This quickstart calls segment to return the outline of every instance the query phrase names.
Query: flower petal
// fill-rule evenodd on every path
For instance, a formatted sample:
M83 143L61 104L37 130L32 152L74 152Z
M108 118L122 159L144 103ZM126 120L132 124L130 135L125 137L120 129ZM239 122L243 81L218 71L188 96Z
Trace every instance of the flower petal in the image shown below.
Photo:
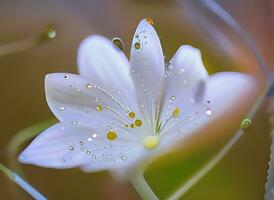
M60 121L70 124L84 126L93 128L99 126L108 126L114 123L123 127L127 124L130 123L128 115L127 106L123 104L112 95L99 86L95 85L91 82L82 78L81 76L72 74L56 73L54 74L50 74L46 76L45 83L46 96L48 104L55 115Z
M189 109L183 110L181 114L177 119L173 119L173 122L164 130L163 135L163 143L167 143L174 142L180 137L184 137L206 126L206 125L215 121L226 113L229 113L232 108L240 102L246 97L250 94L253 89L256 89L256 82L253 78L248 75L240 73L232 72L221 72L223 73L218 73L211 76L206 80L205 85L202 92L203 94L201 100L198 102L193 102Z
M114 140L107 139L107 129L105 128L93 129L80 127L76 127L62 123L58 123L42 133L20 154L19 158L20 162L32 164L45 167L56 168L70 168L84 165L90 163L95 171L102 170L110 168L114 168L128 165L129 163L127 158L136 159L135 156L140 155L141 146L137 143L136 139L127 134L121 133L117 133L117 138Z
M200 50L188 45L184 45L179 48L174 56L171 60L167 71L166 72L164 90L164 101L162 106L161 121L168 117L172 115L174 108L177 107L182 110L186 110L192 102L201 100L197 93L198 86L202 87L205 79L209 76L203 64L201 56ZM184 106L179 108L178 105Z
M139 24L136 30L132 43L131 54L130 58L131 72L134 82L136 90L140 108L148 122L153 124L157 117L155 114L159 105L164 75L164 59L162 50L160 42L156 32L151 24L149 23L147 19L143 19Z
M92 82L97 85L103 88L117 98L122 103L127 103L131 110L136 110L136 100L133 83L129 73L129 63L123 52L118 49L111 41L104 37L96 35L86 38L80 45L78 52L78 62L79 72L81 76L85 77Z

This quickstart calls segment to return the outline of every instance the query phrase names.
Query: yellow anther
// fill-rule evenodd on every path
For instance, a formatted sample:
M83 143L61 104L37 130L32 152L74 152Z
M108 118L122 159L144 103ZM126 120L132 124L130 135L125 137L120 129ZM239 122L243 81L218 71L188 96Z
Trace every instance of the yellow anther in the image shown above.
M110 140L115 140L117 137L116 131L115 133L112 129L112 131L109 131L107 134L107 139Z
M177 106L173 111L172 116L176 118L177 117L180 115L181 111Z
M131 126L129 127L134 128L134 124L133 123L129 125Z
M153 20L150 18L146 18L146 20L149 24L153 26L154 24Z
M142 125L142 121L140 119L136 119L138 120L135 120L135 124L137 127L141 127Z
M131 112L128 114L130 118L134 118L135 117L135 113L133 112Z
M155 136L146 136L148 137L144 138L143 143L144 147L148 149L153 149L157 147L159 143L159 138Z
M102 105L97 105L96 108L97 111L100 112L104 109L103 108Z

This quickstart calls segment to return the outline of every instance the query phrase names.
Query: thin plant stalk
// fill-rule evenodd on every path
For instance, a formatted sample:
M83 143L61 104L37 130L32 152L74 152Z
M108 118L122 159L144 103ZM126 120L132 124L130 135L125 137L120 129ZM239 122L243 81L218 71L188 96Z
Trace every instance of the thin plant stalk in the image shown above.
M46 200L46 199L41 193L31 186L28 182L23 179L18 175L14 172L0 163L0 171L1 171L11 180L17 184L25 191L33 197L34 199L39 200Z

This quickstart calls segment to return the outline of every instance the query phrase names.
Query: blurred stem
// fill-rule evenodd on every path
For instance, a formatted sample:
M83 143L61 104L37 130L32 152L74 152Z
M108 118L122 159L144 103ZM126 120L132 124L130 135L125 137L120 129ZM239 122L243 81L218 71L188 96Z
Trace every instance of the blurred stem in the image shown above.
M149 186L147 182L144 178L143 173L135 173L135 174L131 176L130 180L132 184L136 190L142 198L144 200L158 200L158 198L152 190L150 186Z
M2 164L0 162L0 171L1 171L8 176L8 178L12 180L12 181L16 183L25 191L31 195L34 199L39 200L46 200L46 198L39 192L34 188L27 182L15 173L6 167Z
M271 73L270 73L268 68L256 46L256 45L251 37L242 27L226 10L219 5L213 0L203 0L203 4L213 13L217 16L234 31L245 44L254 55L260 66L263 73L267 79L270 85L271 77Z
M239 129L236 133L229 141L212 159L203 167L188 181L184 184L167 199L170 200L176 200L183 196L186 192L187 192L197 183L212 169L216 166L219 162L227 153L240 138L245 132L243 130ZM269 85L258 98L255 104L252 108L250 112L248 113L247 118L252 119L256 112L263 102L269 90Z

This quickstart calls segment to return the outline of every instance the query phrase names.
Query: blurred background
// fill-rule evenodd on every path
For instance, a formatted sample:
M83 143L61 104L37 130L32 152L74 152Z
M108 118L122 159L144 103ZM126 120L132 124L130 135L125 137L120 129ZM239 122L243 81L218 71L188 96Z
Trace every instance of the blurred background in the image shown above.
M117 36L123 39L125 46L125 53L129 55L131 40L137 24L142 18L149 17L154 20L154 25L160 37L167 62L181 44L189 44L201 49L205 65L211 74L220 71L237 71L252 74L258 81L259 88L263 88L266 82L257 61L241 38L204 5L203 1L171 0L49 0L24 0L18 1L0 0L0 88L1 92L0 107L1 112L0 141L0 162L19 173L49 199L100 199L104 200L113 199L141 199L130 184L126 182L118 182L106 172L88 174L82 172L78 169L64 170L57 170L17 164L16 156L31 140L26 141L19 149L14 149L12 154L9 150L10 143L17 133L23 129L53 117L46 103L44 93L44 75L53 72L66 72L77 73L76 59L78 45L87 36L93 34L100 34L112 38ZM188 200L206 199L239 200L258 200L263 198L270 144L270 131L269 118L267 111L267 99L256 113L251 130L245 134L221 162L182 198ZM232 136L239 127L241 120L254 102L246 96L247 106L235 105L235 112L225 116L222 126L210 125L189 144L181 147L158 159L148 167L145 176L158 196L163 199L172 193L179 185L187 180L209 160ZM215 1L227 10L242 26L251 36L267 65L273 70L274 40L274 25L273 14L274 2L270 0L219 0ZM0 172L0 199L18 199L27 200L32 198ZM46 37L46 31L51 26L56 32L56 37L51 39ZM204 134L208 137L198 137Z

